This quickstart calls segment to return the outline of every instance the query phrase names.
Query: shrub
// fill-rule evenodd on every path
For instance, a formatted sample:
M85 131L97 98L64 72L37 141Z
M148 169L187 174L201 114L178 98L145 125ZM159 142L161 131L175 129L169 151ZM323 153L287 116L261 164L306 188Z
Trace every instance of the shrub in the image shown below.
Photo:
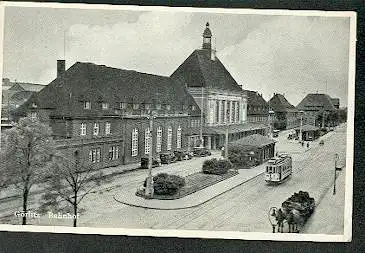
M177 193L185 184L185 179L181 177L176 175L172 175L165 173L161 173L154 176L153 181L154 179L154 193L158 195L173 195Z
M203 173L209 174L213 174L220 175L224 174L228 172L228 170L232 168L232 164L229 160L225 159L221 159L217 160L216 158L212 158L214 159L206 160L203 164L202 169Z

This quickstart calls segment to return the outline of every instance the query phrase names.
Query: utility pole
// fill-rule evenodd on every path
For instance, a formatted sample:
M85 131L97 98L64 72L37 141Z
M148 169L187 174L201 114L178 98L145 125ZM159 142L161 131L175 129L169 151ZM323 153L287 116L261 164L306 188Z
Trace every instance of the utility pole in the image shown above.
M146 198L152 198L154 193L153 181L152 174L152 165L153 147L153 137L152 139L153 131L153 123L154 117L152 113L148 116L149 122L149 130L150 128L149 137L149 154L148 159L149 157L148 164L148 175L146 184L146 188L145 192Z
M335 154L335 163L334 178L334 182L333 195L337 194L336 193L336 176L337 166L337 162L339 158L338 154Z

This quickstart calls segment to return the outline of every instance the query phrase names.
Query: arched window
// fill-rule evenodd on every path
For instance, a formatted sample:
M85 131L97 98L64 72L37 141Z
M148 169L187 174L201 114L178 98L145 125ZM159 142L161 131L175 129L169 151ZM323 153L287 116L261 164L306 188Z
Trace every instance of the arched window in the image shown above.
M132 151L132 156L137 156L138 154L138 130L136 127L134 130L133 128L132 135L132 146L131 153Z
M145 129L145 154L149 154L151 146L151 138L150 133L151 135L150 130L150 128L149 127Z
M156 152L161 152L162 136L162 128L160 127L158 127L157 130L156 146Z
M181 127L179 126L177 130L177 133L176 138L177 136L176 143L176 148L179 149L181 148Z
M167 150L171 150L172 142L172 127L170 126L168 127L167 140Z

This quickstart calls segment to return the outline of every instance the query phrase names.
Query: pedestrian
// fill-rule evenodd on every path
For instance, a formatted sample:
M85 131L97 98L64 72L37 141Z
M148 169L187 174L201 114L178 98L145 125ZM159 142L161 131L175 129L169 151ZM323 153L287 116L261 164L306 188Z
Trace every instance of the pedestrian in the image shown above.
M301 141L301 144L303 148L304 146L304 141Z
M221 155L222 155L223 158L225 155L225 147L223 145L221 149L222 153Z
M309 150L309 142L307 142L307 147Z

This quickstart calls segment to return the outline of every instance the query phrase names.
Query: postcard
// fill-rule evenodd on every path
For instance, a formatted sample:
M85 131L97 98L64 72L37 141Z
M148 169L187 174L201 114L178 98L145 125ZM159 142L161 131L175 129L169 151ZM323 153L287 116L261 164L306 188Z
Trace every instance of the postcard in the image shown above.
M15 231L170 237L214 238L256 240L349 242L352 236L352 206L356 28L356 12L153 7L47 3L1 2L2 64L0 199L0 231Z

